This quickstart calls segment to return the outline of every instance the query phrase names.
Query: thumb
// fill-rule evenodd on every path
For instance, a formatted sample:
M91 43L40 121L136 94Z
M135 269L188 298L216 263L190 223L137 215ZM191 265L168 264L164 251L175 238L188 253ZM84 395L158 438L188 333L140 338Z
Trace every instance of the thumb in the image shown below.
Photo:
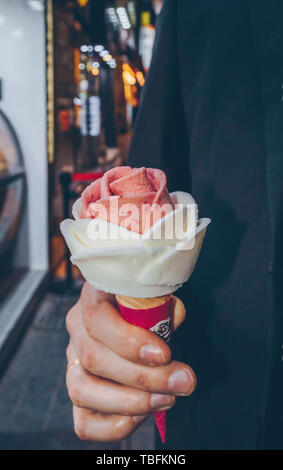
M184 322L186 315L186 309L183 303L178 297L174 296L173 295L172 302L172 328L173 332L177 330L182 323Z

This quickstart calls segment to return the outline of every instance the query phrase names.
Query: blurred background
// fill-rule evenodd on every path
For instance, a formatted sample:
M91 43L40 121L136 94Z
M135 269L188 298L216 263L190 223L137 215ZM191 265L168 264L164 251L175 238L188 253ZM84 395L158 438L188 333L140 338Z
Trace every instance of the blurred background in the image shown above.
M65 386L65 350L68 340L65 328L65 314L77 299L82 283L79 272L70 265L64 243L59 231L59 223L70 214L71 204L89 182L99 177L109 168L123 164L126 160L132 131L151 59L156 27L163 0L10 0L0 3L0 280L0 449L154 449L154 428L151 419L124 442L100 444L82 442L74 435L72 427L72 411Z

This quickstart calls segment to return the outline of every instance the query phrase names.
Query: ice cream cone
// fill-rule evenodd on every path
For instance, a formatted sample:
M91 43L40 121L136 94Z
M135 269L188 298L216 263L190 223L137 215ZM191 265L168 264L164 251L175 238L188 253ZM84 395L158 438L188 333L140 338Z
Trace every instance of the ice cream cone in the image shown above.
M72 255L71 260L80 270L85 279L97 289L116 295L119 308L124 319L130 323L154 332L165 341L169 341L171 333L185 316L185 308L181 301L171 295L189 279L195 267L210 219L205 218L199 219L196 202L190 194L179 191L169 194L166 182L166 175L159 169L145 168L115 167L105 173L101 179L90 184L75 203L73 209L74 220L67 219L61 223L60 227ZM166 421L165 412L157 412L155 418L162 442L166 441Z

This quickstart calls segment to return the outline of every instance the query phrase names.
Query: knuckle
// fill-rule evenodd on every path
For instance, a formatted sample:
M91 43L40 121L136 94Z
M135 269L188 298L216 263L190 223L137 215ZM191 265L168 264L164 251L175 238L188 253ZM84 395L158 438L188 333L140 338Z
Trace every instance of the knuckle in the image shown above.
M113 306L109 301L105 299L100 299L96 304L95 312L94 312L97 317L100 318L102 315L103 319L108 312L109 314L109 312Z
M124 439L129 436L129 434L133 431L129 428L127 420L129 419L124 417L119 421L113 425L112 430L112 432L111 441L116 442L118 442Z
M172 358L172 354L171 350L167 344L165 342L165 346L167 347L163 347L163 351L164 359L163 364L169 364L167 363L171 362Z
M74 431L78 438L82 440L87 440L86 425L86 421L83 413L81 412L75 417L74 422Z
M91 323L93 322L95 312L95 308L93 307L87 307L89 308L84 308L83 311L82 315L83 321L84 324L86 329L89 330L90 324Z
M141 369L143 370L139 370L136 376L136 377L135 381L138 387L144 389L149 389L149 375L148 371Z
M74 419L74 430L79 439L83 440L87 440L87 432L86 413L82 409L74 407L74 415L73 413Z
M86 328L87 329L89 329L91 325L93 330L93 323L95 320L97 316L103 315L107 308L109 308L109 303L108 301L104 299L100 300L101 299L97 299L96 303L94 305L83 308L83 321Z
M143 398L141 397L139 392L135 393L133 393L126 397L124 403L123 402L123 407L125 410L125 415L128 416L138 415L139 413L143 413L149 408L147 404Z
M68 389L68 391L69 397L71 401L75 406L80 407L83 405L82 400L82 393L81 389L80 382L74 381L70 386Z
M135 350L137 355L138 355L141 342L142 336L145 333L143 331L139 331L138 327L134 327L130 324L129 323L125 323L122 328L121 328L115 332L121 344L127 344L128 346L128 350L134 352Z
M137 404L136 400L131 397L123 398L125 399L120 400L119 405L119 412L126 416L131 416L136 414Z
M70 335L71 335L72 327L72 321L74 310L75 307L72 307L68 312L66 316L65 322L66 328L69 334Z
M70 345L70 343L68 343L68 345L66 349L66 356L67 360L68 360L71 348Z
M69 311L66 316L65 323L66 329L69 334L70 334L70 311Z
M93 347L91 348L89 344L87 342L86 344L82 346L81 355L81 359L86 369L90 371L95 371L96 367L96 356L95 351Z

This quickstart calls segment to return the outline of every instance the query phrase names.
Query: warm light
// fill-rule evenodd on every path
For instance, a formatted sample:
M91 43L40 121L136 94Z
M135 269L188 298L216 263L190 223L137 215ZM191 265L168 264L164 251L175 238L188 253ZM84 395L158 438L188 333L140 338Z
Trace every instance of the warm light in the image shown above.
M135 78L136 76L134 71L128 63L123 63L122 67L123 71L127 71L130 74Z
M77 0L77 3L80 5L78 6L85 7L87 5L89 0Z
M128 4L128 11L131 21L134 27L135 25L136 27L136 12L135 8L134 3L133 1L129 1Z
M133 106L137 106L138 104L137 91L136 83L137 83L136 75L134 71L128 63L124 63L122 66L122 75L124 86L124 92L125 98L127 103Z
M92 64L90 60L89 59L86 63L86 69L89 73L90 72L92 68Z
M123 72L123 79L125 83L126 81L126 84L130 85L134 85L136 84L136 80L135 78L129 71L125 70Z
M74 29L75 27L76 31L81 31L82 29L82 28L81 24L77 21L73 21Z
M92 75L96 76L99 75L99 69L94 67L94 68L91 69L91 71Z
M124 84L124 94L126 102L132 106L136 106L138 105L138 101L135 91L134 93L134 88L136 87L129 86L131 85Z
M74 79L76 84L78 84L80 80L80 71L79 67L80 61L80 52L78 48L75 48L73 52L74 73Z
M103 57L103 61L107 62L111 60L112 59L112 55L110 54L105 55Z
M145 83L145 79L143 73L141 71L137 71L136 73L136 77L138 82L141 87L143 87Z

